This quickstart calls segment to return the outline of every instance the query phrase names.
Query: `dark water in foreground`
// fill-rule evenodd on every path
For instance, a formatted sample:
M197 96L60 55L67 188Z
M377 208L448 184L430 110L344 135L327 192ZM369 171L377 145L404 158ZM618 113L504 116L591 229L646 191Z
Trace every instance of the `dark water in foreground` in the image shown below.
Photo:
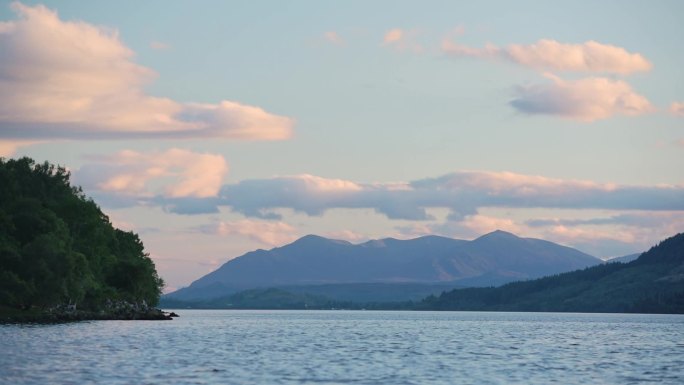
M510 313L444 312L308 311L186 311L173 321L100 321L55 325L0 325L0 384L394 384L577 384L684 383L684 316L648 315Z

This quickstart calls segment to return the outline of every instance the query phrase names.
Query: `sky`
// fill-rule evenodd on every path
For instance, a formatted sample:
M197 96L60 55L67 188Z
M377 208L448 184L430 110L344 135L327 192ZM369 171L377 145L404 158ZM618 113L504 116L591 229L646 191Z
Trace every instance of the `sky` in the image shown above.
M115 226L138 233L170 291L180 288L245 252L281 246L309 233L357 243L387 237L406 239L433 234L468 240L498 229L564 244L601 258L641 252L684 229L684 52L683 1L475 1L357 1L335 2L305 1L173 1L61 1L0 2L0 157L26 156L68 167L75 183L99 204Z

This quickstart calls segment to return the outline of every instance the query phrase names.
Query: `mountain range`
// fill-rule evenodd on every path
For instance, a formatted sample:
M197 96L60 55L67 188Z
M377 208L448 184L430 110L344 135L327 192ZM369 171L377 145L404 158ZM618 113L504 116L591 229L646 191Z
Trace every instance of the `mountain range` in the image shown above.
M216 270L193 282L190 286L166 295L164 300L207 301L251 289L284 288L291 292L320 295L339 300L358 301L391 301L414 300L457 287L496 286L509 282L536 278L584 268L602 263L599 259L574 249L539 239L523 238L504 231L495 231L470 241L434 236L428 236L407 240L388 238L358 244L311 235L303 237L290 244L269 250L256 250L230 260Z

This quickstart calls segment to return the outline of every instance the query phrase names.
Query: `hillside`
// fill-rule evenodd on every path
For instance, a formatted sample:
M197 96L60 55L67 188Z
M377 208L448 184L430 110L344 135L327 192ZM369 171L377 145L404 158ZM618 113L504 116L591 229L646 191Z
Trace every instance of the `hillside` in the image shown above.
M417 308L427 310L473 310L520 311L597 312L679 313L684 313L684 234L679 234L663 241L630 263L608 263L572 272L530 281L512 283L496 288L476 288L455 290L444 293L438 297L432 296L419 303Z
M167 295L168 299L189 300L208 300L255 288L299 286L317 286L315 294L328 296L335 292L336 299L353 300L364 300L350 295L352 291L360 292L358 284L376 283L395 284L399 291L404 290L406 284L422 285L449 284L451 288L459 286L478 286L496 285L517 280L534 278L573 270L599 264L600 260L574 249L537 239L522 238L502 231L496 231L471 241L459 240L436 236L429 236L408 240L399 240L390 238L357 244L308 235L288 245L270 250L256 250L229 261L218 269L195 281L188 287ZM393 297L391 300L408 300L416 297ZM411 287L412 294L418 292ZM349 290L345 293L344 284Z
M607 263L612 263L617 262L624 263L628 263L632 261L637 259L642 253L633 253L635 254L631 254L613 258L604 261Z
M114 228L107 217L94 202L85 196L79 188L70 185L68 171L47 163L39 164L28 158L6 161L0 157L0 308L5 312L29 311L37 314L48 309L74 309L96 311L111 310L115 307L141 310L157 304L163 283L157 274L154 264L144 251L144 246L136 234Z

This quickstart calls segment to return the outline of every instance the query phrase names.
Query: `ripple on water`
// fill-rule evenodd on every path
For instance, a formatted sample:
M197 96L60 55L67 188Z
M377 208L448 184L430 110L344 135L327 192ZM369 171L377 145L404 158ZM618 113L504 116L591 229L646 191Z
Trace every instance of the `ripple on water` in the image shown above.
M628 383L655 382L669 384L684 384L684 316L511 313L299 311L184 311L172 322L101 321L59 325L0 325L0 384L61 384L84 383L111 384L254 384L451 384L456 382L469 384Z

